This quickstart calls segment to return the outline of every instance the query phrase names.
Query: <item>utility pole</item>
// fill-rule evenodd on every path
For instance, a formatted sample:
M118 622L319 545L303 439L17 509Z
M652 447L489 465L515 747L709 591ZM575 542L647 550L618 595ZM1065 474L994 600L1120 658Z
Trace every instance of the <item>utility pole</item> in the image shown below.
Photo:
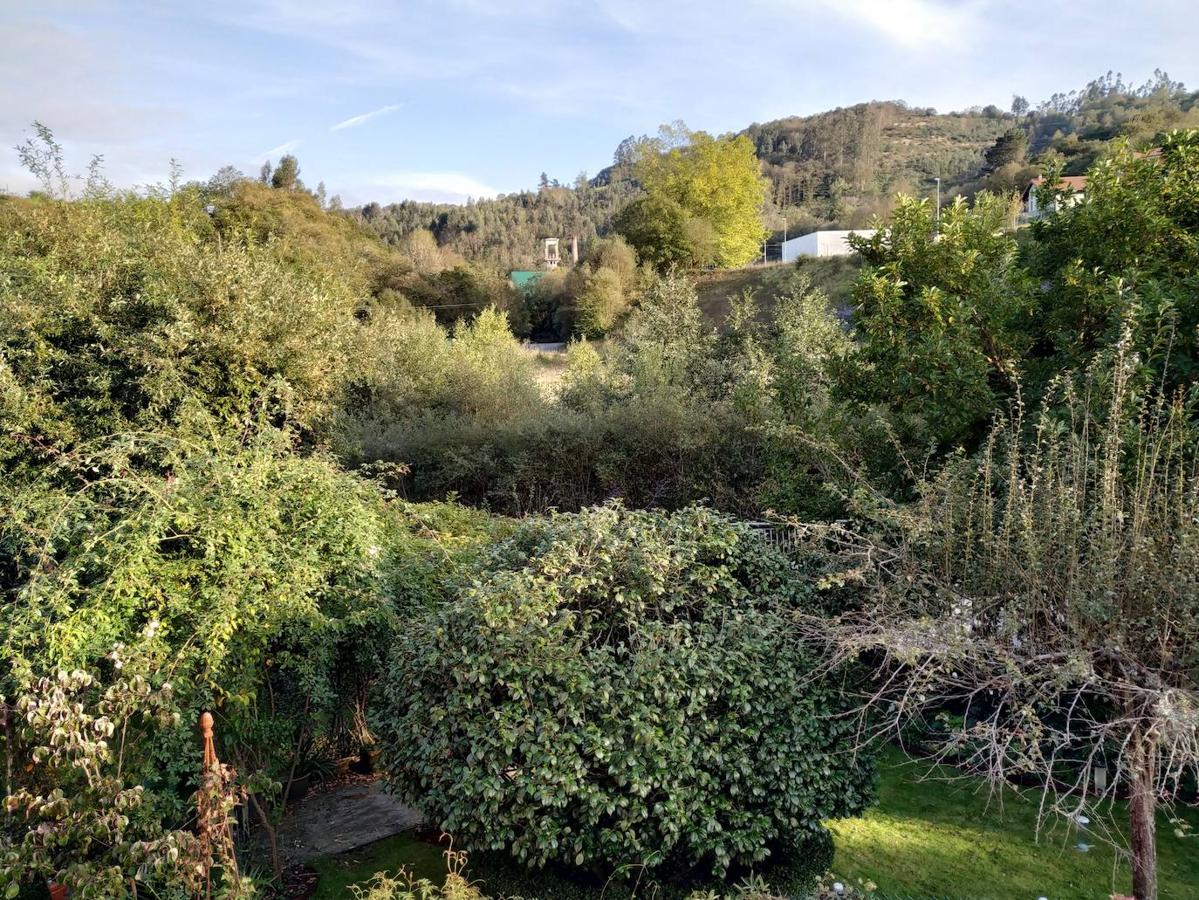
M941 200L941 177L935 178L936 184L936 206L935 219L936 233L939 234L939 223Z

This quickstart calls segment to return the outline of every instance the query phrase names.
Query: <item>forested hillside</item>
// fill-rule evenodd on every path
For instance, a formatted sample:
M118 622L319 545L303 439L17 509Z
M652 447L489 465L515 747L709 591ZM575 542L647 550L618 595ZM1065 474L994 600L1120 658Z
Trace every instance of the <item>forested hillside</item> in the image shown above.
M1009 111L993 106L943 113L897 101L869 102L804 117L791 117L752 125L740 132L751 140L770 186L763 218L778 238L785 226L792 235L824 227L864 227L874 216L889 213L896 193L930 196L939 177L946 203L957 193L971 196L979 189L1014 191L1050 166L1061 166L1065 174L1083 174L1110 139L1127 135L1136 146L1147 146L1170 129L1199 125L1199 95L1159 71L1143 85L1133 85L1110 73L1077 90L1055 94L1035 106L1023 97L1014 97ZM638 145L651 139L630 136L615 149L613 165L589 180L581 174L569 187L543 176L539 189L456 205L407 202L383 206L375 202L353 211L371 230L392 244L415 231L427 229L440 245L472 261L500 269L527 268L538 263L541 237L576 235L584 242L609 231L616 213L641 191L632 164ZM673 136L686 127L676 122L663 131Z
M491 200L476 200L463 205L427 203L408 201L386 206L371 202L355 213L371 229L389 243L397 243L410 233L423 229L432 233L439 244L469 259L501 269L536 268L543 250L540 239L547 236L576 237L585 242L607 230L613 216L638 190L632 182L624 181L595 186L581 176L571 188L547 182L538 190L507 195Z
M934 110L909 107L899 101L861 104L808 117L794 117L752 126L747 130L772 186L772 201L776 208L789 210L800 231L831 222L853 226L864 225L873 215L886 211L889 197L898 192L922 192L936 176L948 182L977 174L985 152L1014 119L996 109L938 115Z

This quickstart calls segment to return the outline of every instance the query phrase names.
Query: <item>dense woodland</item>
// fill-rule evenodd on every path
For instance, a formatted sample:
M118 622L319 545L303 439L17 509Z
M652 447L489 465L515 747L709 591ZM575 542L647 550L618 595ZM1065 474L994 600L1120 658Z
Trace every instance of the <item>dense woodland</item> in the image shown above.
M416 204L343 213L303 187L294 157L250 179L231 174L139 192L113 191L98 168L77 180L48 128L19 149L42 189L0 201L0 569L5 820L0 832L0 890L35 897L49 880L85 897L283 896L285 881L278 827L297 784L330 776L345 759L370 768L469 855L507 865L508 890L453 875L445 896L829 897L830 821L858 816L875 800L875 760L886 741L970 775L1039 789L1045 818L1104 822L1123 856L1098 891L1131 889L1139 900L1191 889L1158 873L1157 848L1187 838L1192 819L1173 810L1199 801L1199 392L1199 130L1187 129L1196 96L1163 78L1133 90L1110 78L1036 109L944 116L878 103L714 139L676 126L622 146L615 169L593 183L438 210ZM858 207L906 183L914 190L879 205L880 231L857 239L849 307L840 315L807 264L772 269L769 300L749 289L727 297L719 323L701 310L695 270L749 261L783 185L788 209L820 210L830 173ZM1039 189L1050 215L1015 230L1012 194L976 182L1040 154L1088 168L1086 202L1068 203L1051 181ZM549 225L593 229L582 260L520 293L502 275ZM519 339L539 327L575 337L552 372ZM443 888L380 876L360 894L374 900L437 896ZM930 167L946 165L963 190L939 211L921 194ZM199 763L196 722L212 714L220 763Z

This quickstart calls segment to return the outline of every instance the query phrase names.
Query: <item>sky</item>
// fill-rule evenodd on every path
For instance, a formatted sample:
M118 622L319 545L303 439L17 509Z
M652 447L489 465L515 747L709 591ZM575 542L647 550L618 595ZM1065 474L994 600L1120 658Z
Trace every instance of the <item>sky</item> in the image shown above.
M12 148L30 136L34 120L49 125L66 150L69 169L82 172L93 155L102 153L107 177L121 188L165 182L174 158L187 178L204 179L226 164L256 175L264 160L293 152L309 187L321 180L348 205L414 199L456 202L534 187L542 171L566 183L606 167L619 140L682 118L690 127L721 134L782 116L809 114L869 100L900 100L945 111L992 103L1006 109L1015 93L1035 102L1113 70L1140 84L1159 67L1193 89L1199 86L1199 13L1194 0L716 0L520 0L0 0L0 190L25 191L34 185Z

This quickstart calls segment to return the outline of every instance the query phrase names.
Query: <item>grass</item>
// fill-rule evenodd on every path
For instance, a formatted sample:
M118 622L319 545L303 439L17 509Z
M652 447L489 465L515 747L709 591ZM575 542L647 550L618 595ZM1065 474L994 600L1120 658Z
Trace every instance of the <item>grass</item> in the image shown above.
M879 803L860 818L829 822L836 844L834 870L843 881L871 880L878 885L877 900L933 900L937 898L968 898L974 900L1107 898L1113 891L1128 892L1129 873L1112 850L1094 838L1087 854L1074 849L1080 837L1061 828L1036 840L1037 803L1033 794L1007 790L999 802L976 780L951 778L953 771L908 761L896 750L884 755L880 768ZM396 872L402 865L415 875L441 884L445 874L444 848L423 842L408 832L340 856L325 858L314 863L322 878L315 898L349 897L349 885L364 881L377 871ZM1160 894L1163 900L1199 900L1199 838L1178 838L1164 818L1158 827ZM526 889L519 892L530 900L543 900L563 893L555 887L539 897ZM487 884L488 872L477 868L466 874ZM1188 816L1199 831L1199 815ZM1123 808L1114 810L1122 824Z
M829 823L836 842L835 871L852 882L869 878L879 886L880 898L1048 898L1052 900L1107 898L1112 891L1127 892L1130 886L1127 866L1117 860L1115 852L1095 838L1081 838L1093 846L1087 854L1075 849L1080 837L1061 826L1036 840L1037 795L1009 790L994 798L979 781L952 778L953 770L907 761L896 751L886 755L881 772L878 805L859 818ZM1158 828L1161 897L1181 900L1199 899L1199 838L1178 838L1164 818ZM1124 809L1117 804L1117 823L1123 824Z
M756 291L761 317L767 317L780 289L786 282L789 275L797 270L808 275L814 286L824 291L835 309L849 306L853 286L860 271L861 264L857 257L831 257L819 259L803 259L799 263L775 264L728 270L717 270L701 274L696 280L699 304L709 321L721 328L730 310L732 300L746 289Z
M321 877L313 900L341 900L351 896L350 886L366 881L377 872L395 873L402 867L417 878L426 878L439 885L445 880L446 862L442 847L420 840L411 832L405 832L346 853L316 860L311 864Z

